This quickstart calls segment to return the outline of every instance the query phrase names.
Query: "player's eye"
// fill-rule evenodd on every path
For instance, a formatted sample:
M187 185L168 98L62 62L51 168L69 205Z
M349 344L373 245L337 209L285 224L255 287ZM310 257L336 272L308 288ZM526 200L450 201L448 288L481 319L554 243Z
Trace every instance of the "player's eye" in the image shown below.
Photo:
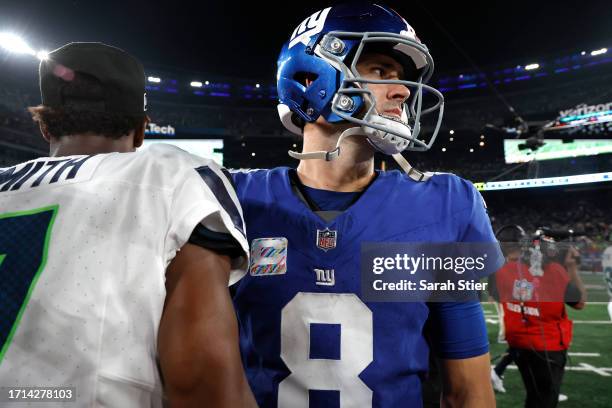
M380 66L373 66L371 70L372 74L380 78L383 78L386 72L384 68Z

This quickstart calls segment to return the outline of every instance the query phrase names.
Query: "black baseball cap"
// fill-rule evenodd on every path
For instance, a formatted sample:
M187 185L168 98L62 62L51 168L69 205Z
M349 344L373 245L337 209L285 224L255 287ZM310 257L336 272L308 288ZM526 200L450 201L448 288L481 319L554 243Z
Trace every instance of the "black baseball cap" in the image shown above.
M39 73L42 102L44 106L55 108L68 108L79 111L86 111L116 113L142 116L146 110L145 83L145 76L143 66L137 59L121 49L101 43L89 42L73 42L65 45L49 53L48 58L40 62ZM88 78L95 86L81 87L70 83L80 77Z

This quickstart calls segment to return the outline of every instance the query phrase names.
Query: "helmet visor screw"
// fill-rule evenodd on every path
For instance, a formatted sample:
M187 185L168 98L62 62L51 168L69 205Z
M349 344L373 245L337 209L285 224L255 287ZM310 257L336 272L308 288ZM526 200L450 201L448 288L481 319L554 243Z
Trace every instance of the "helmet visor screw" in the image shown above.
M341 54L344 50L345 46L343 42L340 40L336 38L331 41L330 45L330 49L332 53L337 54Z
M349 97L345 95L341 95L339 99L337 104L338 108L344 111L350 111L354 108L354 104L353 100Z

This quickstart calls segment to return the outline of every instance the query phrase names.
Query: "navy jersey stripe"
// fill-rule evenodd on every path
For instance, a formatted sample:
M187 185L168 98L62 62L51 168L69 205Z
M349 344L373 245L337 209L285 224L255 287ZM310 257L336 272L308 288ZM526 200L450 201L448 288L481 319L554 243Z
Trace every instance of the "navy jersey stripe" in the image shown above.
M214 194L220 204L230 217L237 230L240 231L243 236L246 236L243 220L237 207L229 194L222 179L208 166L202 166L195 169Z

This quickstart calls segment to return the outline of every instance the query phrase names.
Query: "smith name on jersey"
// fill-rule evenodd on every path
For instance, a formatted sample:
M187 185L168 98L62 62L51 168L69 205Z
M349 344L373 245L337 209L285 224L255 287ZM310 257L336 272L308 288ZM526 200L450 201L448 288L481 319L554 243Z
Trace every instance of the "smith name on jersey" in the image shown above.
M0 387L74 387L75 402L65 402L66 406L111 406L115 407L162 406L162 389L156 363L156 338L165 296L165 269L199 223L212 230L231 234L247 253L247 245L240 207L229 180L213 162L199 158L170 145L156 145L138 152L36 159L16 166L0 170L0 342ZM234 283L244 274L244 260L237 259L231 279ZM42 401L35 406L46 406Z
M375 180L352 205L342 212L316 212L302 199L295 186L295 171L286 167L270 170L239 171L232 173L248 227L248 239L251 245L251 257L248 275L233 288L241 335L241 349L248 379L261 407L393 407L421 405L421 378L428 369L428 346L423 333L426 320L431 317L438 354L443 358L466 358L484 354L489 350L480 303L473 304L452 316L454 305L417 303L365 302L360 298L360 243L365 242L494 242L494 237L481 196L469 182L448 174L435 175L426 182L415 182L400 171L378 172ZM476 344L468 337L477 332Z

